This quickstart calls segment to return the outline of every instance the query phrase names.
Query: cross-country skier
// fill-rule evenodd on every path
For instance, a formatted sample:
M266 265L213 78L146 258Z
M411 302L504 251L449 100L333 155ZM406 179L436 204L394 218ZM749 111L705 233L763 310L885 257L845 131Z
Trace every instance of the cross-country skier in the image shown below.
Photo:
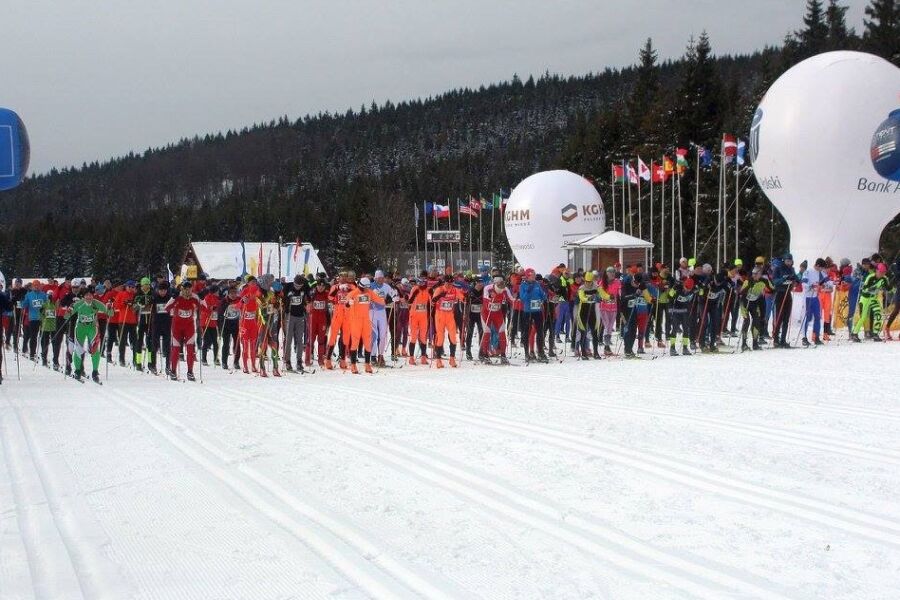
M169 363L171 344L171 333L172 319L166 308L173 295L168 281L162 281L157 284L153 297L152 320L150 327L151 336L148 348L149 352L148 371L154 375L158 374L157 365L157 359L161 354L163 358L163 371L168 375L170 374ZM106 335L112 335L111 329Z
M859 332L867 321L873 332L871 340L877 342L883 341L878 334L882 328L882 304L878 294L882 290L886 295L893 291L887 275L887 266L883 263L879 263L871 273L865 279L860 290L860 315L854 326L851 340L860 343Z
M443 284L435 288L431 297L435 308L435 337L434 341L435 363L436 368L443 368L443 346L445 335L449 338L450 354L449 359L450 367L458 367L455 356L457 343L457 330L454 312L457 304L465 300L463 293L453 285L452 276L444 276Z
M383 271L377 270L374 275L374 280L370 285L371 293L382 301L374 301L370 303L372 331L376 347L372 349L377 356L377 363L381 368L385 366L384 354L388 343L388 326L386 306L395 302L398 294L395 289L386 283Z
M506 286L503 278L498 276L493 279L493 283L485 286L482 301L482 306L481 318L484 330L481 338L480 355L481 361L491 365L490 356L499 356L500 364L509 364L506 355L507 342L505 322L505 316L515 300L510 291Z
M177 380L178 365L181 347L185 347L186 351L187 373L187 379L191 381L195 380L193 369L196 356L195 350L197 337L196 320L200 307L200 299L192 292L192 283L186 279L180 286L180 292L178 296L170 300L165 307L172 319L171 333L172 331L170 366L170 376L171 380Z
M71 310L71 315L75 323L73 346L74 377L80 380L84 375L83 357L86 352L91 354L92 373L91 377L94 382L100 383L98 370L99 366L101 340L97 328L97 315L110 309L94 298L94 289L89 286L85 289L83 297L75 301Z
M295 348L297 370L303 373L303 353L306 346L307 318L307 305L309 301L309 286L307 281L301 274L297 274L292 283L286 284L284 288L284 298L287 314L285 320L285 331L284 356L285 369L290 372L294 369L291 360L291 350Z

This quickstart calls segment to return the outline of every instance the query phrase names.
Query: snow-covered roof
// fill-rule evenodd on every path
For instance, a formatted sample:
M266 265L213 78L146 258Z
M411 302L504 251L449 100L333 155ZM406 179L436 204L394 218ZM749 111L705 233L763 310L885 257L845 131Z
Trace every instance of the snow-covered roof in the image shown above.
M280 249L278 242L247 242L235 242L191 242L191 247L201 270L213 279L230 279L238 277L244 272L246 259L246 272L250 274L266 273L279 274L279 252L281 256L281 274L286 277L292 277L297 274L325 272L324 267L318 257L316 250L308 243L301 243L298 249L295 243L283 244ZM259 270L260 256L262 268Z
M642 239L617 231L609 230L603 233L565 244L566 248L628 248L652 248L653 244Z

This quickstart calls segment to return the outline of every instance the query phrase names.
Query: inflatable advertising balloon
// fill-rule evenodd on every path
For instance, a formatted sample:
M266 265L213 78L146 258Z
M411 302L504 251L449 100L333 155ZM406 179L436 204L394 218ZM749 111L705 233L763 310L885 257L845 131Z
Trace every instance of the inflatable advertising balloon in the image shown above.
M507 203L504 218L505 231L517 262L525 268L533 268L539 272L546 273L559 264L566 262L567 254L563 247L563 243L602 233L605 229L605 214L601 197L592 184L581 176L565 170L556 170L537 173L526 178L514 189Z
M751 157L756 179L769 198L785 218L790 229L790 247L796 262L829 256L836 261L843 257L855 261L878 250L879 238L884 228L900 209L900 70L885 60L865 53L841 51L819 54L791 68L774 82L757 109L750 130Z
M16 113L8 109L0 108L0 191L12 189L21 183L27 173L30 157L30 149L28 136L24 124Z

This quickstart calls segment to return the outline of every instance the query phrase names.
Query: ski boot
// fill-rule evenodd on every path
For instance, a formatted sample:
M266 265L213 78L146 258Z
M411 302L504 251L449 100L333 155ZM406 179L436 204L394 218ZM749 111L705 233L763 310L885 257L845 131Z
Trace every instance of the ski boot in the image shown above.
M483 364L487 365L491 365L493 364L489 357L485 356L480 356L479 361Z
M123 367L127 367L127 364L125 360L124 359L120 359L118 363L118 366Z
M45 356L43 359L42 357L42 366L47 367L48 367L48 360Z
M761 350L762 349L760 345L758 340L754 340L752 344L752 350L757 351Z
M364 369L367 374L373 374L374 372L372 367L371 364L367 363L365 365L365 369Z
M665 348L665 342L661 340L657 340L657 347L660 348Z
M59 363L58 362L54 362L52 367L55 372L59 372L61 369L61 367Z
M887 329L884 330L885 340L888 341L893 341L893 337L891 331Z
M742 341L740 349L740 352L744 352L749 350L750 349L746 341Z
M824 344L823 343L821 339L820 339L818 335L814 335L813 338L813 342L815 346L819 346Z
M537 357L537 361L543 363L549 363L549 360L547 356L542 352L540 352Z
M416 364L415 357L410 355L408 358L408 364L411 366L415 366Z
M600 360L601 358L601 354L600 356L599 350L594 350L593 354L593 358L596 360Z
M624 354L624 358L627 359L639 359L639 358L634 352L626 351Z
M455 356L450 356L449 359L449 364L451 368L458 368L458 365L456 361Z
M470 350L466 350L465 356L466 354L466 360L471 361L473 361L474 360L472 354Z
M510 363L508 359L505 355L501 355L499 358L501 366L502 365L509 365Z
M423 365L427 365L429 364L427 356L424 354L420 357L419 364Z
M556 352L552 349L548 351L547 356L551 358L556 358L557 356Z
M80 382L84 376L84 372L80 370L76 370L73 375L73 377L75 380Z
M351 362L350 367L350 372L353 374L359 374L359 369L358 371L357 363L353 362Z
M608 357L613 355L613 353L611 347L607 344L608 345L604 345L604 355Z
M383 355L379 355L377 359L377 365L380 367L386 367L386 364L385 359Z
M135 370L139 372L143 372L144 370L143 365L141 364L137 364L137 362L134 366Z
M262 362L260 366L258 373L260 377L267 378L268 376L265 366Z
M685 356L690 356L694 353L692 353L687 345L683 345L682 350L682 355Z
M155 366L150 365L149 367L148 365L148 373L154 376L158 376L158 372Z
M584 361L588 361L591 359L590 355L586 352L582 354L581 354L580 358Z
M281 377L282 375L277 365L277 363L274 363L272 371L272 375L275 377Z
M637 350L637 354L642 354L640 355L646 354L643 345L639 345L638 349Z
M873 334L871 338L871 341L876 342L883 342L884 340L877 334Z
M170 380L174 381L178 381L178 377L176 372L172 371L169 371L168 374Z
M339 368L342 370L347 370L348 366L346 359L340 359L339 362Z
M716 344L712 344L711 346L710 344L709 351L711 353L718 353L718 347Z
M670 350L669 352L670 356L678 356L678 352L677 352L675 347L674 344L670 346Z
M94 370L92 373L91 378L93 382L99 384L101 383L100 378L98 371Z
M802 340L802 344L804 348L809 348L811 344L810 343L807 337L803 337Z
M196 379L194 374L192 371L188 371L186 376L187 380L192 382L196 381Z
M324 362L324 368L327 370L334 370L334 366L330 358L326 358Z
M443 362L441 358L437 358L434 360L435 366L436 368L440 369L444 368Z
M293 372L293 367L290 361L285 361L285 371L289 373Z

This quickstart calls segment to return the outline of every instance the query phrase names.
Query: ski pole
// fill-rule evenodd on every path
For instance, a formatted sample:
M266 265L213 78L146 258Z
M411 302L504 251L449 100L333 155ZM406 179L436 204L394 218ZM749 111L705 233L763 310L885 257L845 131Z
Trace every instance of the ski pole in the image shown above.
M772 336L773 340L773 345L777 345L778 334L781 324L782 315L786 301L790 292L790 287L785 292L779 309L776 314L776 318L774 323L773 334ZM787 342L783 338L782 343Z

